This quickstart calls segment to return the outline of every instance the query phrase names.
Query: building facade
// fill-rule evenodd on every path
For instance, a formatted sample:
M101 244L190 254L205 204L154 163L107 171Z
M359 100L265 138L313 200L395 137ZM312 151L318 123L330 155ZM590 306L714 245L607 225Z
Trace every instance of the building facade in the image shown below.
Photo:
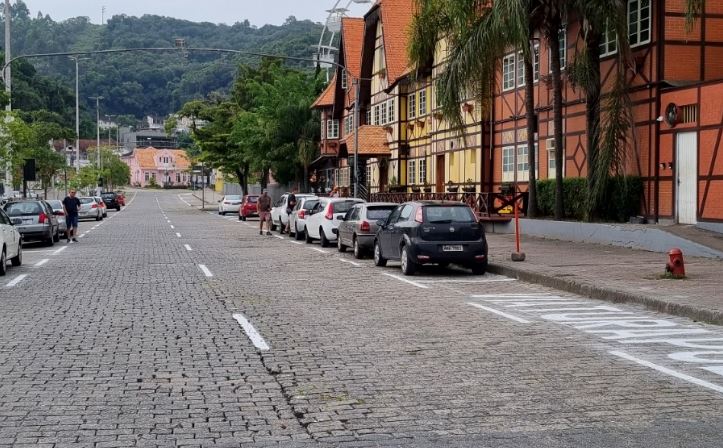
M129 166L131 175L131 185L139 187L157 186L171 188L189 186L191 181L190 163L185 151L178 149L158 149L152 148L137 148L128 156L121 158Z

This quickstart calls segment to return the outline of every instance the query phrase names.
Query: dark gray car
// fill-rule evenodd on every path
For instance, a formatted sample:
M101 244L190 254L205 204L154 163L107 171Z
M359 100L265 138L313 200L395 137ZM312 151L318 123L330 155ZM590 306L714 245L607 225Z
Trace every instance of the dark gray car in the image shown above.
M398 205L393 203L361 203L356 205L348 211L340 225L338 231L337 247L340 252L344 252L347 247L352 247L356 258L359 259L372 250L375 236L377 231L377 222L386 220L391 213Z
M3 207L9 217L14 220L20 220L16 227L19 232L22 236L24 242L35 241L41 241L50 246L59 241L60 235L60 230L57 217L54 213L52 208L46 201L38 200L12 201Z

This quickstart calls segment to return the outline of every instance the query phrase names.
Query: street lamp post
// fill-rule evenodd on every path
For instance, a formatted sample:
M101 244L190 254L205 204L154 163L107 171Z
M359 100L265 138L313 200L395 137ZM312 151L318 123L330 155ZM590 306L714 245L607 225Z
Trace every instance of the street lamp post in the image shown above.
M76 171L79 171L80 167L80 142L79 129L80 125L79 114L79 60L86 60L89 58L81 58L78 56L69 56L69 58L75 62L75 72L76 76L75 89L75 117L76 123L75 129L76 131L75 148Z
M97 96L88 98L96 102L96 112L97 134L97 148L96 146L97 154L97 167L99 170L102 169L101 159L100 152L100 115L99 111L100 105L100 101L105 98L102 96Z
M359 181L358 164L359 135L360 122L359 117L360 109L359 105L360 97L360 80L356 78L354 80L355 90L354 113L355 142L354 159L354 198L358 198Z
M5 89L8 96L8 102L6 106L6 111L10 113L12 109L11 94L11 86L12 80L11 63L12 59L11 54L11 15L10 0L5 0L4 10L5 20L5 66L3 72L3 80L5 84ZM12 191L12 171L9 161L5 168L5 181L10 189Z

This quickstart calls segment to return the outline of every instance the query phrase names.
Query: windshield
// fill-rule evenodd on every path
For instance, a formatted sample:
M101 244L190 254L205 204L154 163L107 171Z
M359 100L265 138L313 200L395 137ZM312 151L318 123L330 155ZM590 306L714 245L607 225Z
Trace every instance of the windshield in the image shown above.
M103 193L101 196L104 198L111 198L116 196L116 194L114 193Z
M22 202L18 203L10 203L5 206L5 210L8 215L12 217L14 216L18 216L39 215L42 211L40 204L36 202Z
M226 195L226 200L240 201L241 200L241 196L239 195L228 195L227 197Z
M377 221L382 220L386 220L387 218L396 207L394 206L388 206L384 207L372 207L368 208L367 213L367 219Z
M476 221L471 209L467 206L424 206L425 216L425 221L432 224L437 223L450 223L454 222L467 223L471 223Z
M88 197L81 197L80 200L81 204L88 204L96 201L92 198Z
M258 196L247 196L247 199L248 203L257 203L258 201Z

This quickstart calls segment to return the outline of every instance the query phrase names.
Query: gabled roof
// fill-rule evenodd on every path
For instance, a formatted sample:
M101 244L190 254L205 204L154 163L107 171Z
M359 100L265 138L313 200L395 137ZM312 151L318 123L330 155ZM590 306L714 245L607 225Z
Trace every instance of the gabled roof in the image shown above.
M335 74L325 89L315 101L310 108L321 108L330 107L334 106L335 101L336 85L336 76Z
M398 79L402 77L407 70L411 65L408 56L407 49L410 37L410 28L416 7L414 0L379 0L378 4L380 5L384 44L386 60L387 78L390 85L394 84Z
M363 155L389 155L390 151L386 132L384 128L380 126L365 125L359 128L359 149L358 154ZM346 141L347 149L349 156L355 152L355 137L353 133L347 136Z
M174 161L176 170L185 170L190 168L190 162L185 150L175 149L158 149L151 147L147 148L138 148L134 150L133 155L137 160L138 164L141 169L155 169L159 166L155 158L160 154L165 153L170 155Z
M344 49L344 64L348 73L354 78L360 78L361 62L361 55L365 26L365 22L363 18L354 18L346 17L342 19L342 38Z

